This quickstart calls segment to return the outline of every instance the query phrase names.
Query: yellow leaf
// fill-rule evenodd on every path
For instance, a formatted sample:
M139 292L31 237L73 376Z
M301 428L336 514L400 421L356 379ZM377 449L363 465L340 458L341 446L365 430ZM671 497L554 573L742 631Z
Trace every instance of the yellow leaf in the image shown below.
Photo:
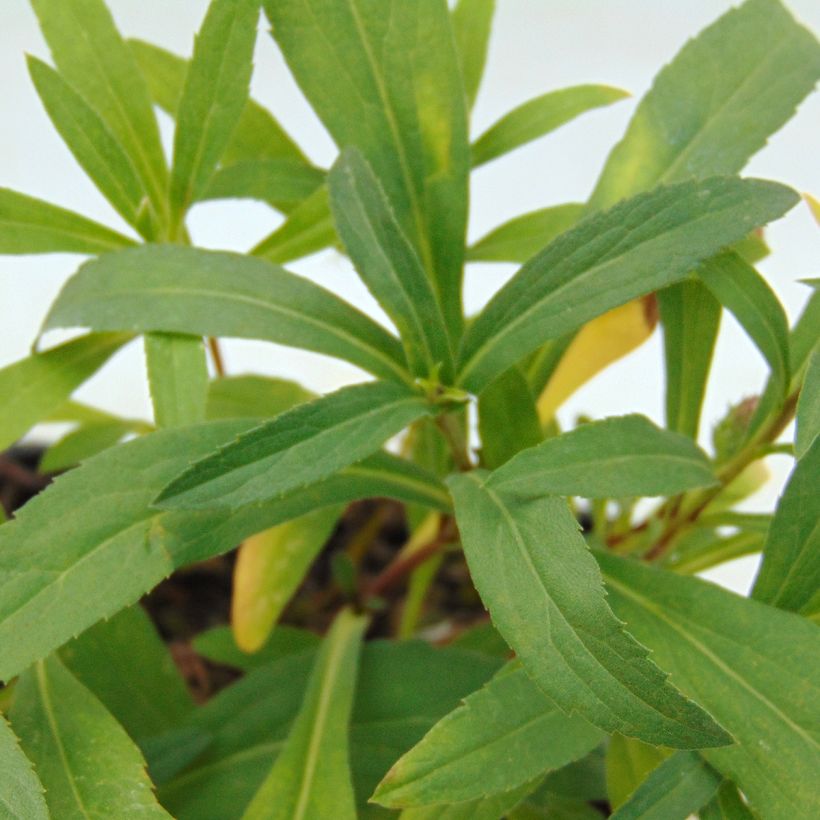
M819 200L810 194L804 193L804 198L810 209L815 219L820 226L820 200Z

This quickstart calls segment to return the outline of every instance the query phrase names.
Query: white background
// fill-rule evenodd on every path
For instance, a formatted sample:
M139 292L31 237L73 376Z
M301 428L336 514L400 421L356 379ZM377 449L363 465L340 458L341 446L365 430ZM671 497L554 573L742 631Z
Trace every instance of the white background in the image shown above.
M499 0L485 77L472 120L475 136L510 108L545 91L583 82L603 82L632 91L634 98L586 115L551 135L479 170L473 177L471 240L511 217L549 204L583 200L589 193L610 147L621 135L638 98L645 92L658 69L692 36L731 6L724 0ZM49 59L32 11L23 0L0 0L0 184L69 207L127 232L125 226L79 168L50 125L27 76L24 51ZM26 355L51 300L79 263L79 256L53 255L27 258L0 257L0 367ZM638 410L661 422L663 389L660 340L656 334L651 341L578 392L560 412L565 423L582 411L599 416ZM335 155L333 144L301 96L265 30L258 41L252 94L269 106L314 162L328 166ZM780 180L802 191L820 192L820 95L814 94L793 119L748 166L746 174ZM820 275L820 233L803 204L770 229L768 237L775 254L759 266L783 300L792 321L807 297L807 289L795 280ZM265 344L231 341L225 345L230 373L253 371L293 377L315 390L328 390L363 377L354 367L316 355ZM122 33L146 39L182 54L190 54L193 36L207 6L206 0L108 0ZM712 424L732 401L759 391L767 370L759 355L730 318L725 317L704 412L704 444ZM280 218L264 206L243 202L198 205L189 220L195 242L207 247L245 250L277 225ZM124 350L78 393L79 398L122 414L151 418L139 343ZM330 250L291 266L374 314L384 318L343 258ZM472 312L514 271L510 265L481 265L467 271L466 304ZM773 481L745 505L751 509L770 509L790 466L788 458L769 458ZM747 589L756 559L746 559L715 571L711 576L739 590ZM820 1L792 0L787 5L816 34L820 29ZM162 117L163 137L170 143L171 123ZM64 336L50 333L45 343L59 342Z

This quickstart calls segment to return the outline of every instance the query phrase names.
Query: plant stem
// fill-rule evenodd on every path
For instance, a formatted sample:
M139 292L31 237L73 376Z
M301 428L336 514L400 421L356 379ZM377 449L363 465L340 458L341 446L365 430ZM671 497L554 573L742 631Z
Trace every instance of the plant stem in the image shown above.
M465 435L454 413L444 413L436 417L436 423L447 443L454 461L458 469L463 472L471 471L475 467L470 456Z

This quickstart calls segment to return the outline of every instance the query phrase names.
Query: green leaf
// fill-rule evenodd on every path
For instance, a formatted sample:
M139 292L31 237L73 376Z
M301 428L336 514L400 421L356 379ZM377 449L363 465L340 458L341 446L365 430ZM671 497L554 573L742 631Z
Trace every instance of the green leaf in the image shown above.
M126 248L134 244L133 240L80 215L43 201L0 187L0 253L21 255L47 253L75 253L93 255Z
M247 820L262 818L281 818L285 820L301 820L309 818L325 818L331 815L348 820L357 818L351 777L348 744L348 729L353 705L362 639L368 624L367 618L353 615L349 610L343 610L337 617L317 656L301 708L289 733L288 738L271 771L258 790L242 816Z
M51 67L34 57L27 56L30 75L49 117L79 164L122 217L133 226L138 226L143 195L143 188L129 157L103 120L85 100Z
M508 812L516 806L540 785L540 778L517 788L488 797L454 804L429 806L405 809L400 813L400 820L496 820L500 817L509 817Z
M636 196L603 213L593 215L559 237L526 264L492 299L465 334L460 356L462 384L475 393L487 384L493 377L546 340L560 336L614 307L677 281L724 246L743 237L751 229L781 215L796 202L796 194L778 184L756 180L716 178L701 182L685 182Z
M811 678L820 661L816 626L803 618L739 596L701 580L657 570L603 553L597 556L605 574L615 614L627 621L630 631L652 650L656 662L671 673L673 682L685 693L696 698L735 739L733 746L701 752L710 764L738 785L755 809L771 820L784 820L816 814L820 805L816 788L820 762L817 733L818 684Z
M285 263L325 249L338 242L330 208L327 186L321 186L290 212L286 221L252 249L251 254L279 264Z
M204 193L236 126L248 99L260 0L212 0L195 42L193 58L189 66L177 111L173 166L170 184L170 200L174 225L182 220L186 209Z
M0 816L5 820L48 820L49 814L43 794L43 788L32 768L32 764L19 748L17 739L1 714L0 716Z
M702 408L715 345L720 327L721 315L721 304L701 282L694 279L678 283L657 293L663 329L666 387L665 394L665 411L667 428L695 439L698 433Z
M158 635L149 617L140 606L136 605L124 610L109 620L100 622L61 649L60 658L76 678L94 694L134 740L140 741L163 732L184 720L194 708L194 704L176 667L167 646Z
M611 738L607 747L605 776L608 801L614 810L621 806L647 777L669 754L668 750L652 746L634 738L628 738L616 733Z
M495 9L495 0L459 0L451 12L451 21L460 63L468 110L472 109L480 87L485 65L493 17Z
M209 420L236 418L255 418L260 419L274 417L298 404L313 400L317 396L294 382L288 380L254 375L237 376L217 378L209 383L206 412L206 416Z
M231 602L231 623L237 644L246 652L255 652L262 647L285 607L303 581L308 570L330 537L343 511L342 507L326 507L254 535L244 541L239 550L233 576L233 590Z
M127 421L112 421L99 423L86 424L72 431L47 449L39 463L38 470L44 473L56 472L70 468L116 444L126 435L134 429L133 424Z
M716 480L705 454L687 437L658 428L644 416L633 414L585 424L571 431L547 440L518 454L489 478L487 486L504 493L530 497L549 495L577 495L589 498L673 495L688 489L714 485Z
M401 226L416 248L428 274L432 277L447 324L454 337L460 332L462 317L460 296L464 241L466 228L469 157L465 95L448 9L445 0L419 0L410 4L399 0L265 0L264 7L273 26L273 33L297 82L339 147L355 146L362 152L384 187Z
M424 398L405 387L387 382L373 382L347 387L309 403L298 406L265 423L196 463L173 480L157 498L156 504L168 508L198 509L233 508L249 503L263 501L316 482L378 450L385 441L413 421L429 413L430 407Z
M324 172L291 158L271 158L239 161L216 171L206 188L199 196L199 200L230 199L253 199L265 202L276 208L286 206L289 211L316 191L326 178Z
M0 370L0 394L4 397L0 407L0 451L17 440L35 424L41 421L63 404L68 397L131 338L124 334L90 334L21 360Z
M806 455L820 431L820 345L816 345L809 359L803 380L797 407L797 429L795 443L795 454L798 459Z
M434 726L422 741L395 763L375 792L373 800L390 808L473 801L520 787L585 755L602 741L605 735L578 716L570 717L556 707L530 679L517 662L509 664L481 689L467 697L464 703Z
M208 390L208 373L202 337L162 333L152 333L145 336L145 353L149 385L154 412L155 425L159 428L189 425L204 420Z
M228 336L264 339L343 358L378 375L408 380L402 364L403 356L399 342L372 320L325 289L264 261L232 253L209 251L170 245L147 245L86 263L61 291L46 320L45 328L87 326L97 329L127 329L139 332L161 331L203 336Z
M584 207L581 203L570 203L536 210L511 219L475 242L467 249L466 261L507 262L524 263L558 236L576 224L583 213Z
M447 511L450 503L445 489L434 477L403 459L381 452L312 487L264 504L253 504L236 511L163 513L149 506L158 493L193 460L202 457L253 427L253 421L225 421L153 433L103 453L62 477L18 512L14 520L0 527L0 680L6 680L93 624L131 604L178 567L223 553L250 535L319 508L367 497L390 497Z
M701 810L699 814L700 820L755 820L755 816L747 806L734 784L725 780L714 799Z
M360 276L370 291L395 324L404 343L407 358L414 375L429 377L439 367L445 370L445 379L452 376L452 352L449 345L449 335L432 286L416 253L398 223L381 185L360 153L355 149L346 149L330 172L328 181L331 204L338 232Z
M281 625L277 625L270 634L264 645L252 653L245 652L237 646L232 630L228 627L216 627L196 636L193 641L193 646L197 653L218 664L225 665L247 672L257 669L287 656L300 654L317 647L319 639L315 633L308 630Z
M767 138L791 117L800 101L811 92L820 75L820 47L811 33L797 24L778 0L750 0L731 10L683 47L675 59L658 74L652 88L639 105L621 142L613 150L589 202L590 209L607 208L619 200L664 183L739 172L753 154L765 146Z
M811 617L820 613L820 591L817 586L820 581L820 496L817 491L817 479L820 468L820 440L815 438L814 443L797 463L779 501L763 550L763 561L751 595L755 599L781 608L794 611Z
M734 315L761 352L771 368L773 381L784 396L790 380L789 363L789 325L785 312L777 297L763 277L737 254L728 252L709 260L698 269L697 274L718 301Z
M698 753L681 751L671 756L650 773L648 777L629 798L612 816L617 820L685 820L704 806L716 793L723 779Z
M519 368L513 366L499 376L483 390L479 397L478 408L478 424L481 441L481 454L482 464L491 469L499 467L521 450L538 445L543 437L534 398L527 381Z
M602 85L581 85L546 93L518 106L505 115L482 134L473 144L471 150L472 167L477 167L547 134L590 110L609 105L630 96L626 91Z
M157 216L161 218L167 210L168 172L157 123L144 79L131 53L116 28L111 15L102 0L31 0L42 30L60 74L100 116L128 155Z
M502 495L475 473L453 476L447 481L455 500L456 518L473 581L496 626L536 684L564 711L578 714L608 732L616 731L656 744L679 748L695 748L722 745L732 740L705 712L674 689L648 656L647 650L626 632L607 604L600 573L564 500L552 496L530 501Z
M56 657L52 656L24 673L17 684L10 717L23 749L34 764L44 787L49 810L53 818L124 817L170 818L169 814L156 803L141 754L123 729L89 690L84 687Z

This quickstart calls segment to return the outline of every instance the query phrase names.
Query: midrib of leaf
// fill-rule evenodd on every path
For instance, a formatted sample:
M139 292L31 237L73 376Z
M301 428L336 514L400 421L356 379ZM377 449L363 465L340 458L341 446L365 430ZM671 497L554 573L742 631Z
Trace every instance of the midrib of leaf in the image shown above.
M38 684L49 726L58 750L59 756L67 777L72 794L82 815L91 820L91 815L85 805L81 795L76 786L54 711L43 662L38 662L36 672Z
M628 227L622 237L610 253L617 253L560 284L542 300L526 299L530 289L523 292L516 302L509 307L502 318L506 319L512 312L516 317L507 323L502 334L491 336L478 347L461 371L459 380L463 382L485 350L512 332L528 319L530 315L541 307L541 302L547 300L553 301L555 297L569 288L577 287L589 278L621 262L625 255L636 251L641 246L634 246L624 253L618 251L628 237L638 229L645 230L652 222L657 221L671 205L667 205L655 213L651 219L633 227ZM685 227L697 225L705 220L710 220L718 214L736 207L737 202L726 208L714 209L704 215L676 226L675 231ZM608 289L604 287L598 289L597 294L604 294L612 290L620 290L643 277L635 274L632 279L627 279ZM557 264L570 267L574 257L585 249L582 244ZM521 312L516 312L516 307L526 300L530 302ZM655 241L664 234L656 234L640 245ZM623 224L612 227L610 230L623 230ZM531 289L537 288L540 283L534 281ZM595 237L601 239L605 234Z
M680 462L689 466L696 464L708 470L707 464L702 464L695 459L679 455L672 455L662 452L650 452L652 453L630 454L608 457L602 457L598 455L580 460L574 460L568 465L555 464L549 467L534 470L530 470L525 473L526 480L552 474L558 472L567 467L587 467L601 463L608 465L624 465L633 462L639 462L660 458L668 462ZM498 481L502 486L521 482L525 477L520 475L515 478L509 478Z
M762 693L755 688L695 637L693 632L685 630L677 623L666 615L663 610L651 601L608 575L606 581L618 590L623 595L630 598L643 608L651 612L670 627L697 650L705 656L716 666L744 688L772 712L812 746L820 748L820 744L796 724ZM676 613L676 617L698 629L708 632L723 640L727 637L680 613ZM760 653L755 646L743 644L744 648L749 650L766 663L770 660ZM740 643L734 635L732 641ZM745 750L750 751L748 746L744 746Z
M361 340L335 325L323 323L314 317L294 310L282 304L275 305L252 296L202 288L177 288L169 286L151 287L145 290L123 289L116 292L115 297L142 296L147 294L166 295L189 295L223 299L262 308L273 314L282 314L298 321L329 332L339 338L346 341L356 348L376 357L384 363L407 385L415 386L412 379L397 362L385 354L380 349L370 347ZM393 335L388 334L392 340ZM385 329L377 325L381 330Z
M0 224L30 229L34 228L51 232L86 241L92 241L110 248L116 251L136 244L133 240L123 235L121 239L126 240L126 244L113 244L101 238L69 228L58 227L54 227L46 223L36 222L28 222L0 217ZM106 226L100 225L105 231L116 232ZM78 217L85 218L78 214L77 214Z

